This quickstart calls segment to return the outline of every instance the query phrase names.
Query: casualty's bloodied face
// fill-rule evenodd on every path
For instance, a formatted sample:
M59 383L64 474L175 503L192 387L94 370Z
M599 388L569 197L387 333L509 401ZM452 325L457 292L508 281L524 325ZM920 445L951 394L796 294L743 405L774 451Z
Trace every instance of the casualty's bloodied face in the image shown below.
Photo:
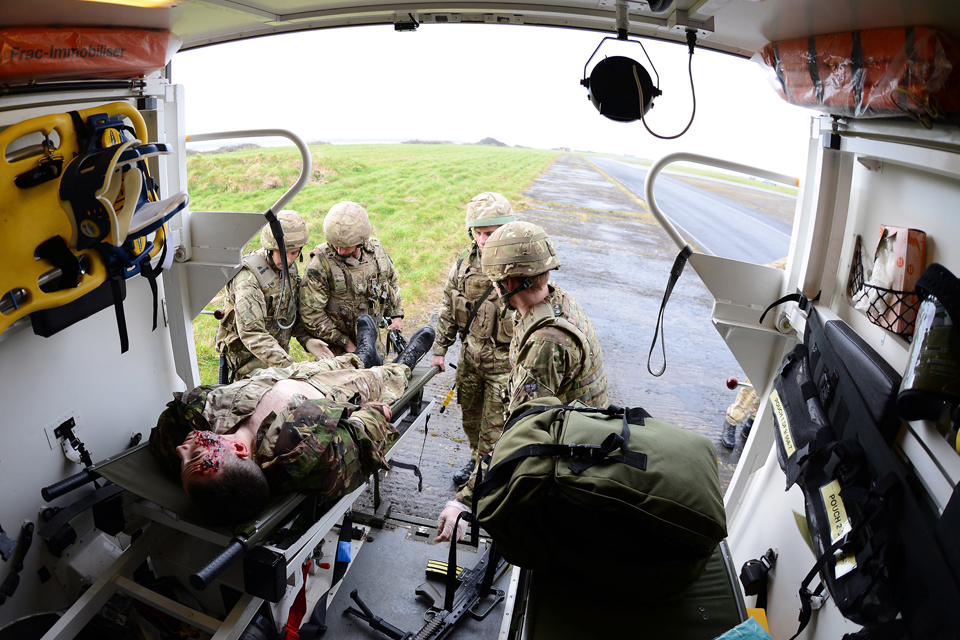
M181 477L184 484L191 480L214 476L223 469L225 455L233 455L233 451L227 439L210 431L191 431L181 445L176 449L181 461Z

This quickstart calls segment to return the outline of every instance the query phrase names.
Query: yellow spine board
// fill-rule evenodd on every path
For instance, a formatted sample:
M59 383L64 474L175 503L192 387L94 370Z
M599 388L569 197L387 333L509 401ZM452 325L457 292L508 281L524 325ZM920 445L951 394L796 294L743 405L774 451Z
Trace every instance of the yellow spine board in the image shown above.
M56 132L60 145L52 152L63 157L65 167L79 152L76 134L71 116L65 113L38 117L20 122L0 132L0 192L4 205L0 211L0 254L4 262L0 272L0 298L8 299L11 293L21 289L26 292L25 300L14 310L0 314L0 333L20 317L40 310L58 307L86 295L105 281L107 275L104 261L95 249L73 252L75 256L87 255L90 266L77 287L46 293L39 288L40 277L55 268L50 262L34 258L36 247L58 234L68 245L73 234L72 220L61 207L58 193L60 184L59 178L28 188L19 188L14 184L15 177L35 168L42 157L42 153L12 161L7 161L7 148L13 142L29 134L49 136ZM78 111L84 121L92 114L101 113L122 116L130 120L141 143L147 142L147 130L143 118L132 105L121 101Z

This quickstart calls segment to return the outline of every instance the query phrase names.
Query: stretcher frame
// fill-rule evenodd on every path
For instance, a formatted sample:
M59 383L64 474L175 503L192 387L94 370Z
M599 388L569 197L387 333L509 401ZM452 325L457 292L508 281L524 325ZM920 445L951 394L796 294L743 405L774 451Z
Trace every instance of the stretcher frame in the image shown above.
M289 516L308 496L304 494L288 494L275 500L253 524L254 531L246 537L243 546L236 552L237 536L231 536L229 530L206 527L143 499L133 500L124 507L126 517L148 523L142 532L64 614L58 622L43 636L42 640L72 640L93 618L114 594L122 593L212 635L212 640L236 640L267 600L244 591L222 621L157 593L133 581L133 572L173 535L180 533L225 547L223 551L206 566L191 577L191 587L203 589L210 584L250 547L262 540ZM370 483L369 479L361 485L336 501L292 544L284 549L271 545L262 545L285 558L286 593L303 582L297 580L303 564L323 538L330 533ZM384 457L390 460L401 444L422 427L426 430L435 400L424 400L423 391L427 382L440 370L436 367L417 366L406 392L390 407L395 411L393 422L402 433ZM94 479L110 463L143 451L149 445L145 443L95 465L88 473ZM212 576L201 586L194 583L194 577L214 566ZM373 474L374 482L378 484L379 474Z

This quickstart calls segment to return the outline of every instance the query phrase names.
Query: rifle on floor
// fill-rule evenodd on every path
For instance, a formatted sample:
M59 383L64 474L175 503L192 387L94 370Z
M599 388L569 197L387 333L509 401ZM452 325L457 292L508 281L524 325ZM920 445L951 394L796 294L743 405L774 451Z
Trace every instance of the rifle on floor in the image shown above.
M365 621L374 629L394 640L443 640L452 634L459 622L468 616L476 620L483 620L497 604L504 600L505 592L492 586L496 578L500 576L506 564L495 546L491 545L473 568L461 571L457 578L456 542L452 541L447 570L447 587L442 609L431 607L435 615L416 633L402 631L375 615L360 598L356 589L349 595L362 611L349 607L344 612ZM475 608L486 600L492 595L492 601L480 612ZM417 590L418 595L432 597L422 587Z

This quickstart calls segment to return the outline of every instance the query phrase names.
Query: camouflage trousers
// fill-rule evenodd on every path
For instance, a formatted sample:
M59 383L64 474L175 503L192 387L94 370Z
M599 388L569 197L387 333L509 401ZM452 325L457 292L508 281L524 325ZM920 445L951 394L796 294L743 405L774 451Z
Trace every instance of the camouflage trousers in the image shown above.
M474 461L491 451L502 433L504 425L504 407L500 392L509 384L510 371L499 374L489 374L481 372L461 357L457 371L457 401L461 405L463 429L470 445L471 460Z
M369 369L364 369L362 363L358 357L352 354L346 354L336 357L308 363L298 363L291 378L305 381L319 390L325 398L339 402L353 404L360 404L370 401L378 401L390 404L399 399L403 394L411 377L411 372L405 364L387 364Z
M760 399L754 388L742 386L739 391L734 403L728 406L726 413L726 419L729 425L738 425L748 418L754 418L759 407ZM745 380L746 383L749 384L749 380Z
M244 350L242 351L228 351L224 354L226 358L230 371L233 372L233 380L238 381L244 378L250 377L253 371L270 366L264 363L248 351Z

